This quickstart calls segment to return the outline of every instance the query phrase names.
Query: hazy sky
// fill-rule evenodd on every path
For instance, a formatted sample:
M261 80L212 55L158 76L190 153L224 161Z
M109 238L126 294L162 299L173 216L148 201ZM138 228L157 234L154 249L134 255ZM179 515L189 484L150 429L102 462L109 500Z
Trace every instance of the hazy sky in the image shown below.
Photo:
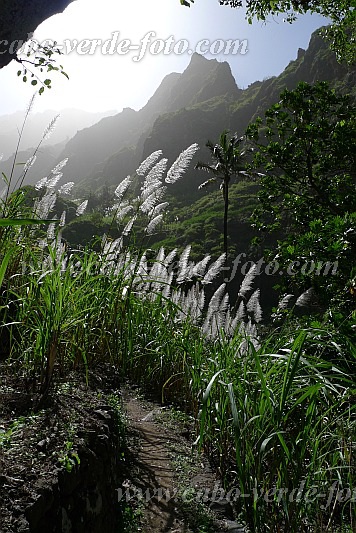
M165 75L171 72L182 72L188 65L192 51L197 48L206 53L205 57L229 61L238 86L244 88L254 81L280 73L297 54L298 48L306 48L312 31L328 22L324 18L317 16L303 16L293 25L283 22L283 17L271 18L267 23L255 22L251 25L246 22L242 10L219 6L218 0L197 0L190 9L181 6L179 0L131 0L127 2L115 0L77 0L70 5L63 14L56 15L42 24L34 35L41 42L45 39L55 39L58 43L71 48L77 40L81 47L59 58L70 78L70 82L58 74L51 73L53 88L36 99L35 111L73 107L95 111L128 107L138 109L144 105ZM34 90L29 83L25 84L16 75L19 66L14 63L0 70L0 83L1 91L0 114L10 113L25 108ZM237 54L215 54L219 49L224 50L225 42L230 39L242 41ZM147 43L145 54L142 41ZM129 46L137 46L134 51ZM119 49L121 53L111 51ZM102 42L94 43L95 39Z

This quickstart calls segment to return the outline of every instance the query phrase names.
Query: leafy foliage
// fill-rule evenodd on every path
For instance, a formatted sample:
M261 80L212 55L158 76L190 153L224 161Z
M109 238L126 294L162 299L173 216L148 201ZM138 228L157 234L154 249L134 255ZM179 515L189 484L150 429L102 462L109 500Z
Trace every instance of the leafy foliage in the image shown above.
M302 285L312 282L328 300L335 296L335 292L343 291L350 277L351 268L354 261L356 199L355 195L356 175L356 112L349 97L336 94L324 81L312 86L301 82L294 91L285 90L281 95L281 100L266 111L264 120L259 119L248 127L247 134L257 145L259 149L254 158L254 167L262 167L267 173L261 177L259 197L260 206L254 213L254 221L260 229L270 231L283 227L289 234L280 242L274 257L285 264L292 262L300 265L312 260L316 263L325 261L338 262L337 276L324 278L295 272L292 279Z
M41 96L46 88L50 89L52 82L50 78L43 78L42 73L59 72L69 80L68 74L63 69L63 65L58 65L56 59L52 56L62 54L61 50L57 47L57 43L55 42L51 45L42 46L35 41L31 40L26 45L27 50L25 54L19 53L14 59L20 64L21 68L17 71L17 75L22 77L23 82L25 83L30 80L32 86L40 85L38 92Z
M139 219L146 220L146 229L166 210L167 203L161 201L167 182L180 178L197 147L192 144L167 171L167 161L157 152L138 167L137 172L143 180L140 194L130 202L123 197L131 182L130 177L119 184L112 196L113 206L108 215L122 233L115 239L105 235L97 249L71 250L61 238L65 215L43 235L29 227L5 224L1 227L0 268L0 348L7 346L7 366L36 391L41 390L43 399L58 376L76 368L88 374L98 363L109 362L120 375L146 387L164 401L176 400L195 416L199 430L197 441L217 465L241 520L248 529L260 533L276 533L280 531L350 531L355 522L354 487L356 430L354 373L356 348L354 344L355 312L346 319L341 313L330 313L331 319L305 325L298 320L287 321L282 328L266 335L257 324L262 318L258 291L253 286L257 276L257 266L253 263L238 291L239 307L230 305L224 284L212 287L224 264L224 253L213 262L209 255L197 262L191 261L189 244L178 257L177 249L167 254L162 248L156 253L134 240L133 225ZM6 188L1 211L19 219L29 214L48 216L60 191L66 195L69 187L55 189L67 160L63 160L48 176L37 183L38 198L34 206L25 206L22 191L10 192ZM269 154L269 144L262 143L256 161L269 161L272 179L285 176L277 164L283 157L282 143ZM59 460L68 471L82 467L70 435ZM14 434L26 421L20 420L0 430L0 447L9 446ZM292 107L289 114L283 115L285 142L296 129ZM343 227L341 217L330 211L324 221L340 233ZM278 135L278 112L266 128ZM313 218L308 218L309 228L315 223L315 235L321 235L324 228ZM332 199L340 198L336 187L325 188ZM313 163L318 171L321 140L316 138L318 159ZM324 198L323 210L315 207L318 216L323 214L328 204ZM258 125L250 130L258 141ZM246 183L233 184L240 191ZM349 175L342 166L341 178ZM303 153L296 136L296 149ZM304 226L300 237L307 240ZM210 299L206 286L212 288ZM353 213L343 213L345 219Z

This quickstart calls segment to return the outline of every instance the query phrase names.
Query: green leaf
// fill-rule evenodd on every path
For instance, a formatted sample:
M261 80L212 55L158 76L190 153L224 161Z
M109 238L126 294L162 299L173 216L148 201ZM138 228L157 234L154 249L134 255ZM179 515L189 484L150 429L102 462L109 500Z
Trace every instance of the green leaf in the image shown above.
M224 369L222 369L217 372L214 375L211 379L203 395L203 400L202 398L203 404L206 404L208 399L209 398L211 389L217 377L220 373L224 371Z
M4 219L0 219L0 227L20 226L27 225L37 225L44 224L59 223L59 220L55 219L48 219L42 220L25 218L23 219L10 219L2 218Z
M32 80L31 83L31 85L35 86L35 84L36 86L38 82L37 81L37 80Z
M0 287L2 283L7 269L8 264L14 252L14 249L10 249L5 255L0 266Z

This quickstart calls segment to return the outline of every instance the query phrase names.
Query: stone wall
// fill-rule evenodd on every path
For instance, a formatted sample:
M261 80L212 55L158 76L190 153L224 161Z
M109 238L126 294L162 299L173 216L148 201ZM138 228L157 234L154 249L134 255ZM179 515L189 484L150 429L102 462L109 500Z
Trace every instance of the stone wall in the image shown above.
M122 484L119 461L122 445L115 420L115 413L110 406L102 406L94 412L100 420L100 431L89 429L82 435L77 435L84 443L78 449L80 464L68 472L64 468L54 473L53 482L49 485L47 479L44 485L39 491L36 501L27 508L18 533L112 533L119 531L121 519L116 489Z

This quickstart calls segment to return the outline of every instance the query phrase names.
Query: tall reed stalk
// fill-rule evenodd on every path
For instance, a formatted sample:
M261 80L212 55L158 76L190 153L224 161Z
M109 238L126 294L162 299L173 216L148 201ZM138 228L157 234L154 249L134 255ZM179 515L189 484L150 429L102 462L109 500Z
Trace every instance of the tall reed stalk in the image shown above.
M101 362L111 362L122 375L144 386L164 401L177 401L196 416L200 426L198 442L215 463L227 487L233 487L241 494L234 502L235 510L251 532L304 531L330 531L344 524L355 528L355 510L350 499L339 497L340 492L330 493L330 487L352 491L355 477L355 385L352 377L329 356L328 329L320 325L307 329L288 322L283 330L263 338L258 327L262 317L258 291L253 287L257 267L253 265L240 286L236 307L231 306L226 285L216 283L225 261L224 254L214 261L208 256L197 262L190 260L190 245L179 254L160 249L155 258L146 247L149 237L161 221L168 204L163 201L166 188L182 176L197 149L194 144L180 155L169 169L160 151L155 152L140 165L134 177L127 177L115 190L110 214L112 226L121 227L121 236L115 240L106 235L99 250L70 250L61 238L65 215L45 233L24 228L25 215L30 224L49 217L61 188L56 190L66 159L55 167L51 174L36 185L42 192L31 213L26 213L21 202L21 191L6 196L3 213L11 213L22 225L9 224L2 234L0 264L2 335L6 328L9 336L9 362L31 381L35 390L46 396L55 381L72 369L82 369L86 374ZM351 361L354 343L338 332L338 358ZM123 199L132 182L140 179L142 184L139 198ZM135 224L145 221L143 242L133 240ZM314 488L318 494L331 494L330 499L313 498ZM85 209L85 201L78 205L78 215Z

